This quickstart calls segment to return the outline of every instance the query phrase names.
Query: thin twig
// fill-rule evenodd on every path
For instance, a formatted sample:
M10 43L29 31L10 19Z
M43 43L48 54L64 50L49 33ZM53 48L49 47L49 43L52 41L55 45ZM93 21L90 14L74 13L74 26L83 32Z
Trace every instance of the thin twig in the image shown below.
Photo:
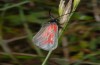
M67 47L68 46L68 42L66 37L64 35L62 38L62 45L64 56L67 60L69 57L69 51Z
M12 42L23 39L27 38L27 36L19 36L21 37L16 37L11 39L5 40L4 41L6 44Z
M36 57L40 57L37 55L30 54L24 53L20 53L12 52L12 54L16 56L16 55L21 56L27 56ZM6 55L8 54L4 52L0 52L1 55Z
M92 1L93 11L95 19L97 22L100 22L100 10L97 4L97 0L90 0Z
M0 8L0 11L4 11L10 9L14 7L17 7L26 3L27 3L31 2L27 0L28 1L24 1L13 5L2 8Z
M37 55L30 54L24 53L20 53L12 52L12 53L15 57L16 55L18 56L27 56L36 57L40 57ZM75 60L74 60L70 63L77 63L77 62L89 64L99 65L99 63L96 63L87 61ZM60 61L70 62L72 60L68 59L63 59L59 58L61 59L57 58L50 58L50 59L55 61L56 63L57 60ZM0 55L8 55L4 52L0 52ZM94 56L99 54L92 54ZM22 57L22 58L23 58L24 57Z
M7 55L11 57L12 60L16 63L20 65L20 62L16 59L12 53L12 52L7 44L5 44L5 43L2 36L3 34L2 29L3 25L3 21L4 20L0 21L0 44L2 48ZM1 15L2 19L4 18L5 12L4 10Z
M71 61L70 59L63 59L59 58L61 59L57 58L50 58L56 62L58 60L59 61L63 61L67 62L76 63L80 62L82 64L83 63L95 65L100 65L100 63L96 63L87 61L79 60L75 60Z

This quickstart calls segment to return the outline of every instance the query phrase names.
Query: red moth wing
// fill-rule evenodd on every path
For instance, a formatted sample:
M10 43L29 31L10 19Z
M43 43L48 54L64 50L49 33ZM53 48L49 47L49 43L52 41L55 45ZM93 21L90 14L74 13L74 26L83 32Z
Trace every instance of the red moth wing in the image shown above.
M38 33L34 36L32 40L36 46L37 46L45 50L50 51L48 50L53 50L57 47L58 43L58 25L54 22L52 23L45 24L43 27L42 25L42 27Z

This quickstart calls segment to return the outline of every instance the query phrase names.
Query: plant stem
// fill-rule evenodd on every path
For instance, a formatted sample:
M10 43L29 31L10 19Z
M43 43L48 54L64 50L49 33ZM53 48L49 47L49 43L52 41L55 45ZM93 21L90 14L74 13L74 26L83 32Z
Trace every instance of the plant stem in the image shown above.
M43 65L45 65L52 52L54 50L50 50L47 55L42 64Z
M59 15L61 16L61 15L63 15L63 11L65 15L67 11L67 13L75 11L76 7L77 7L80 1L80 0L74 0L74 2L72 2L72 0L69 0L69 1L66 7L64 5L65 0L62 0L60 1L60 4L59 4L60 6L59 6L59 9L60 11L59 11ZM63 21L65 24L64 24L64 29L65 29L66 26L67 26L68 22L73 13L72 13L63 18L64 20ZM53 50L51 50L48 53L44 61L43 61L42 65L45 65L49 57L50 57L50 54L51 54ZM64 31L64 30L60 30L59 35L60 36L59 39L60 39L61 36ZM73 9L71 10L71 7L73 3ZM62 22L62 19L59 21ZM61 9L62 9L62 10ZM67 17L67 18L66 18ZM65 18L65 19L64 18ZM65 22L66 21L66 22Z

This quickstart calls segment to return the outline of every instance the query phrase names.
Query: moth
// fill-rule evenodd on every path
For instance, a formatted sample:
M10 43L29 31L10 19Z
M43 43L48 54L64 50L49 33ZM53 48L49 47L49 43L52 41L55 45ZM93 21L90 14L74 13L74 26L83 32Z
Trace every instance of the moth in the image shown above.
M34 36L32 40L36 46L37 46L42 49L47 50L47 51L56 49L58 45L58 28L60 27L59 22L57 18L51 17L51 20L46 24L42 26L38 33Z

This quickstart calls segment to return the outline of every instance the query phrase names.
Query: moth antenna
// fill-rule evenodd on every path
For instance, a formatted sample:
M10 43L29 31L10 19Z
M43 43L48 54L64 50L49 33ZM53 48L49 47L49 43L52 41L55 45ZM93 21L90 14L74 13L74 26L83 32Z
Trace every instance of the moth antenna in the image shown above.
M55 18L57 19L65 15L67 15L71 13L76 12L74 11L72 12L70 12L57 17Z
M49 16L51 19L55 19L53 15L51 15L51 8L49 11Z

